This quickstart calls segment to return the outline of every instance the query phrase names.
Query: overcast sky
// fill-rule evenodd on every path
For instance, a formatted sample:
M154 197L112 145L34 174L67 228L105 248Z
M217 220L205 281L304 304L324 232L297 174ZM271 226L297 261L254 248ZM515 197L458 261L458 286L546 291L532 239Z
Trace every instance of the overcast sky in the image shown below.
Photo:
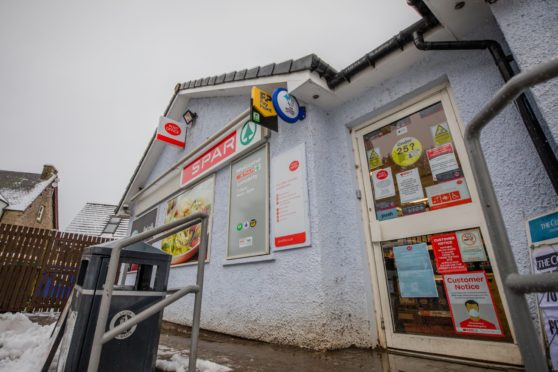
M0 169L40 173L44 163L54 164L59 171L60 183L59 195L60 225L64 229L86 202L117 204L171 96L176 83L303 56L314 52L338 71L420 18L403 0L284 1L187 1L105 0L91 1L59 0L0 0Z

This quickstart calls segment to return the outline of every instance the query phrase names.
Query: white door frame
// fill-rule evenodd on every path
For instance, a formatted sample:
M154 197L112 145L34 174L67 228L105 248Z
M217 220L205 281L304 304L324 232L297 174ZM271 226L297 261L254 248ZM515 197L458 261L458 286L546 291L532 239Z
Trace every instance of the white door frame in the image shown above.
M376 319L378 326L378 343L385 348L404 349L423 353L440 354L459 358L476 359L492 362L518 365L522 364L521 356L515 340L515 334L510 320L509 311L497 265L493 264L492 267L514 343L507 343L491 341L462 339L395 333L393 329L386 279L380 245L381 241L476 227L480 228L484 239L487 253L491 262L495 262L492 246L480 204L476 187L463 141L464 127L458 117L449 87L445 84L428 91L358 126L351 131L359 188L364 191L361 200L362 218L368 228L365 228L366 246L374 297ZM437 102L441 102L447 119L472 199L471 203L403 217L406 227L404 231L399 228L402 224L401 217L380 222L370 216L375 215L372 191L368 173L368 164L363 139L364 135ZM459 214L459 220L452 220L447 216Z

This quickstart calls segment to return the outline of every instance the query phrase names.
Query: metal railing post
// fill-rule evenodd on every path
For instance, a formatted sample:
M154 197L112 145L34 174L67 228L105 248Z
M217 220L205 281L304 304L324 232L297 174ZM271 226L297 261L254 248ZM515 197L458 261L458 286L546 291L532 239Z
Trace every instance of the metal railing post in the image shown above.
M120 254L123 248L132 244L143 241L155 235L164 233L170 230L174 231L198 224L201 220L203 233L204 226L207 233L207 223L208 215L204 213L196 213L190 216L182 218L164 225L158 226L151 230L126 238L121 239L111 243L112 249L105 282L103 286L103 291L89 360L87 372L95 372L98 370L102 348L108 317L114 284L119 263ZM199 257L204 250L204 260L202 260L202 276L203 274L203 264L205 260L205 253L207 245L207 235L202 235L201 237ZM132 318L125 323L121 324L122 328L131 328L125 327ZM200 266L198 262L198 275ZM199 293L196 292L196 299Z
M503 287L510 307L510 315L526 370L531 371L541 371L548 370L548 366L543 348L538 337L523 290L519 290L517 285L511 286L508 280L517 278L517 268L503 219L484 156L480 142L480 135L483 128L505 107L526 88L548 80L558 76L558 58L554 58L549 61L536 66L515 76L506 83L472 120L466 128L464 138L480 199L483 212L494 249L496 264L504 283ZM558 282L555 277L550 276L554 283L545 287L558 290Z
M193 315L191 337L191 342L188 372L196 372L197 351L199 335L203 287L205 262L207 249L208 239L203 239L200 244L197 267L197 276L196 283L198 290L195 294L195 298ZM202 222L202 236L205 237L207 233L208 224L208 220L204 219Z

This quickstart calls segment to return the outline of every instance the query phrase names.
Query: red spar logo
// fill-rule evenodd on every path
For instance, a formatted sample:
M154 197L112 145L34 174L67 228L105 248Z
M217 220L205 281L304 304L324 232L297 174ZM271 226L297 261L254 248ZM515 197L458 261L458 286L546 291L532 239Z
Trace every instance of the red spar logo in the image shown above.
M173 123L168 123L164 125L164 128L166 132L174 136L177 136L181 134L181 130L179 126Z

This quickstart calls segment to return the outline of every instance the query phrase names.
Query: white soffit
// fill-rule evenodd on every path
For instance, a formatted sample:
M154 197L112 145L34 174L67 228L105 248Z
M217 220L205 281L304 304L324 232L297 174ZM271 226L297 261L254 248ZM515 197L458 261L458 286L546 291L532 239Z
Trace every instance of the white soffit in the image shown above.
M489 5L483 0L424 0L425 3L439 21L452 35L457 41L463 38L476 27L493 17ZM464 3L462 8L456 10L456 3ZM499 0L502 1L510 1L508 0Z

